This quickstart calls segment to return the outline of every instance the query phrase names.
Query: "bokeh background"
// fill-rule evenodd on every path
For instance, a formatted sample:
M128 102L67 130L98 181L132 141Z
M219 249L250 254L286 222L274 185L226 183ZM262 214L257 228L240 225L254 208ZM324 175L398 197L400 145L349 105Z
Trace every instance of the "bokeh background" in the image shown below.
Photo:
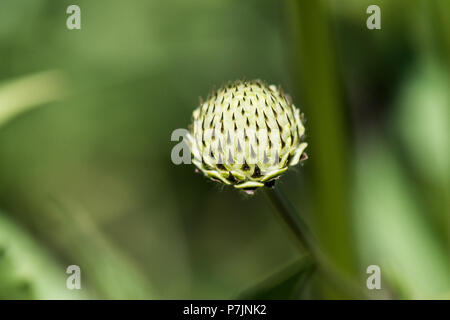
M262 193L249 197L229 188L223 188L195 173L192 165L173 165L170 156L175 143L169 139L174 128L186 128L200 97L229 80L258 78L282 86L306 115L309 161L284 175L279 184L311 226L324 249L339 269L365 288L367 265L380 265L382 273L382 290L369 293L376 299L450 299L449 218L450 1L444 0L330 0L326 1L292 0L200 0L148 1L99 0L95 1L1 0L0 5L0 299L208 299L240 297L243 291L254 297L285 298L347 298L348 294L314 274L299 289L295 263L301 255L284 228L277 220ZM66 290L66 267L73 264L81 266L82 290ZM80 5L82 30L66 29L66 8L71 4ZM367 7L373 3L381 6L381 30L366 29ZM258 292L262 280L265 292Z

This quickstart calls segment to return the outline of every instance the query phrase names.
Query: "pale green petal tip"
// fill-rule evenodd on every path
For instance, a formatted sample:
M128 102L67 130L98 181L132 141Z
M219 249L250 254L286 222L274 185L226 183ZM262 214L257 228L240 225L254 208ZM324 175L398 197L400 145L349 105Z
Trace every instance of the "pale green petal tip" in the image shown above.
M308 144L304 142L305 143L301 143L297 150L295 152L293 156L290 161L289 166L294 166L298 164L302 156L303 154L304 156L304 151L308 145Z
M224 177L216 171L211 170L205 171L207 170L203 171L206 176L210 178L215 178L228 185L232 184Z
M271 171L271 172L266 173L263 179L260 180L263 182L265 182L271 179L281 175L282 174L286 171L287 171L288 167L284 167L284 168L279 169Z
M264 183L253 181L248 181L243 183L234 185L235 188L240 189L247 189L263 187L264 185Z

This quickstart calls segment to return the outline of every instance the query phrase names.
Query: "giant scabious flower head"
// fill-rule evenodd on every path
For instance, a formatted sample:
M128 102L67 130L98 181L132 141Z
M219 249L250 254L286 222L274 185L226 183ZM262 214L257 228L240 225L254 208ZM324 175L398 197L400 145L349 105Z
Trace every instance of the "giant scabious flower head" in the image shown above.
M290 167L295 165L306 158L304 151L308 144L303 141L305 130L299 110L293 105L290 98L279 88L273 85L268 85L258 80L251 81L237 81L212 92L209 96L193 113L193 123L187 138L190 149L193 155L193 162L204 175L213 180L245 190L252 190L265 185L272 185L276 179Z

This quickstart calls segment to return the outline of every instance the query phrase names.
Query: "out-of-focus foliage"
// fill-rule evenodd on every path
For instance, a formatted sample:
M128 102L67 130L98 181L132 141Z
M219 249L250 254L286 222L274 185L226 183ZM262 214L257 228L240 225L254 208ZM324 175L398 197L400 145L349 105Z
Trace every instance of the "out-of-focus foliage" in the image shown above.
M402 169L395 156L395 152L389 145L385 145L379 141L371 141L370 146L362 146L358 156L356 189L354 194L356 210L355 221L355 228L358 234L358 244L364 265L378 264L383 271L384 289L398 290L396 298L422 299L429 298L442 298L442 294L450 287L448 252L432 229L427 223L427 217L422 216L418 207L420 200L414 196L416 190L409 185ZM397 288L388 288L395 285Z
M334 261L365 289L368 264L382 266L382 290L373 297L404 298L449 298L449 89L449 6L446 0L359 1L355 0L303 1L249 0L142 1L102 0L95 1L1 0L0 5L0 298L226 298L239 296L241 292L274 298L292 298L301 277L292 269L266 281L267 276L300 256L261 195L248 197L205 180L191 165L176 166L170 160L172 130L187 127L199 97L229 80L258 78L281 85L307 117L306 130L311 149L305 166L284 175L280 182ZM330 290L322 286L324 280L317 273L303 286L306 291L295 297L308 298L348 297L337 288ZM66 266L74 264L82 267L82 291L65 289ZM66 7L72 3L81 7L82 29L70 31L66 29ZM382 16L382 30L366 29L366 7L378 3ZM245 291L262 280L259 291Z
M70 292L66 287L65 278L66 280L65 268L58 264L53 257L23 230L22 230L2 214L0 218L0 299L62 299L87 298L84 292L80 291Z
M280 271L272 275L260 283L246 290L236 298L251 300L256 300L297 299L307 297L308 290L307 285L314 270L314 266L311 260L304 257L301 259L291 264Z

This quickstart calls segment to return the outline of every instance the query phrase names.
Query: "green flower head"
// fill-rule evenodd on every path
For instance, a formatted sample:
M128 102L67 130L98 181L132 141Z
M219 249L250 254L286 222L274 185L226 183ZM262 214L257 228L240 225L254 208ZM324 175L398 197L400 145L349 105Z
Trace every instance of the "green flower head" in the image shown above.
M279 88L273 85L268 85L258 80L252 81L237 81L212 92L206 101L201 103L199 107L193 112L193 124L187 137L188 144L193 156L193 162L200 171L210 179L248 191L251 191L259 187L273 185L274 181L291 166L295 165L307 158L305 151L307 143L303 141L305 129L299 110L293 105L290 98Z

